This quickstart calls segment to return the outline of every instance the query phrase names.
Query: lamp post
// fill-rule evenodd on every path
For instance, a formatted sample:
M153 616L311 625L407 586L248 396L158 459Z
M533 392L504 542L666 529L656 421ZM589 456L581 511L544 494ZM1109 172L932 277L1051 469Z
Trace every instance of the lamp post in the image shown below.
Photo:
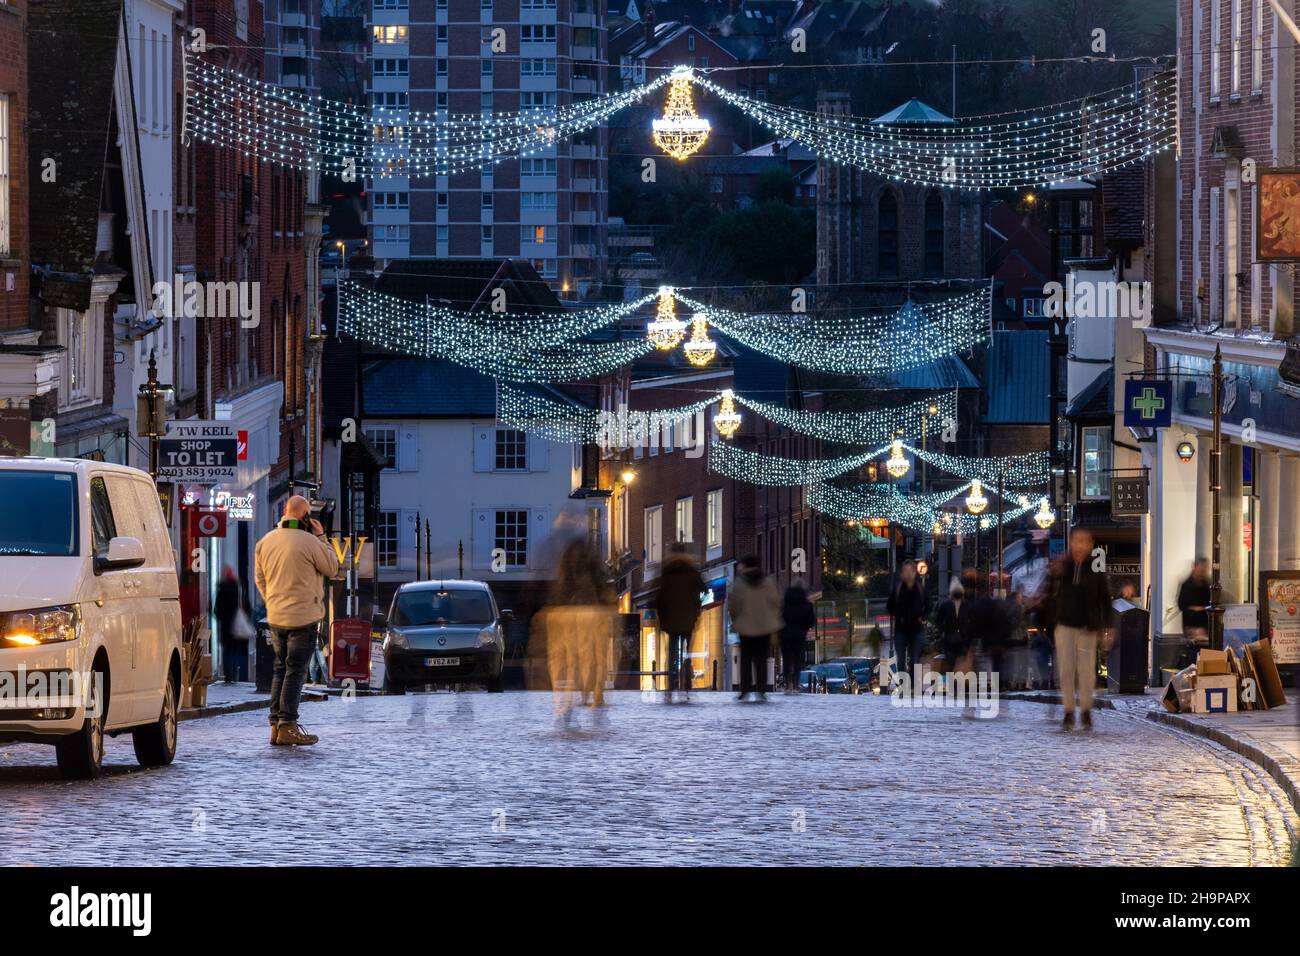
M1223 371L1221 348L1216 344L1212 376L1213 432L1210 465L1212 528L1211 597L1209 612L1210 632L1209 636L1210 648L1221 651L1223 642L1222 621L1223 613L1221 575L1221 520L1220 516L1222 481L1221 464L1222 446L1222 403Z
M165 394L173 390L171 385L160 383L157 376L156 350L151 349L148 366L148 377L146 383L140 385L137 400L137 435L149 438L149 472L156 484L159 468L159 439L164 436L166 427L166 417Z

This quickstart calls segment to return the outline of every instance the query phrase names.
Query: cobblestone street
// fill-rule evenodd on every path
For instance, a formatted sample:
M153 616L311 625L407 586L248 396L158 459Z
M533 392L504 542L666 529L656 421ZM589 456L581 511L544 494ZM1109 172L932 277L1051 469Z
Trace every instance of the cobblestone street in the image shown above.
M964 719L958 709L900 709L885 698L775 695L767 704L736 704L730 695L697 695L689 705L668 706L619 692L604 713L581 712L570 732L556 731L549 695L537 693L445 693L306 704L302 720L323 742L304 750L268 746L265 711L185 722L175 765L158 771L137 768L128 737L109 742L103 780L68 783L57 778L52 747L0 747L0 788L6 808L0 864L428 864L432 863L637 864L1165 864L1272 865L1285 862L1297 820L1275 784L1260 769L1220 747L1121 712L1100 712L1093 733L1059 731L1059 708L1004 700L997 719Z

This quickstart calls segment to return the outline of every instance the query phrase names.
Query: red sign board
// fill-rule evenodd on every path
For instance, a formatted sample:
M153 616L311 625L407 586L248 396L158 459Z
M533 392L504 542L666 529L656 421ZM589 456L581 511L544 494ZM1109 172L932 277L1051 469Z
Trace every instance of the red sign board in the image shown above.
M369 682L370 674L371 627L368 621L354 618L340 618L333 622L331 632L330 672L333 679L338 680L348 679Z
M237 430L237 461L248 461L248 430Z
M225 538L227 531L227 514L224 509L200 508L189 509L189 529L191 538Z

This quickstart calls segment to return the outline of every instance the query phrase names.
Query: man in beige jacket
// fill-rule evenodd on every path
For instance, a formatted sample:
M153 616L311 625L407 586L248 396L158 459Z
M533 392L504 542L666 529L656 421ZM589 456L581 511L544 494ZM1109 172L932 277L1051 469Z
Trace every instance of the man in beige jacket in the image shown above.
M339 561L319 522L310 516L309 502L301 496L292 496L286 504L282 522L258 542L255 551L255 583L266 605L271 644L275 655L270 717L272 745L308 745L317 743L319 738L306 732L297 721L300 697L324 612L322 579L332 578L339 573Z

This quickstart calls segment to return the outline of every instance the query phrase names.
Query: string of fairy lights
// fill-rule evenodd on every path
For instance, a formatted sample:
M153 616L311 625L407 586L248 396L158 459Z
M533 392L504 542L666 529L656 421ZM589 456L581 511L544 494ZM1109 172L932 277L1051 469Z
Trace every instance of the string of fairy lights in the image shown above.
M558 363L554 351L569 346L596 362L588 374L609 370L613 356L641 357L653 350L681 348L687 361L696 367L710 364L719 352L717 342L709 334L710 327L758 352L811 369L842 374L897 373L954 354L982 341L987 331L988 292L983 289L924 306L908 302L892 314L843 316L830 318L768 313L749 315L709 306L667 286L636 300L561 313L517 314L487 310L464 311L380 293L354 281L340 284L339 330L388 350L423 356L439 355L507 379L526 381L559 381L559 370L572 369L572 363ZM646 324L646 338L594 344L580 341L584 336L619 323L654 300L656 315ZM676 301L694 311L689 322L676 317Z
M691 75L690 81L768 128L779 137L793 139L819 155L841 165L851 165L885 177L919 185L973 189L994 189L1045 185L1113 171L1173 147L1177 141L1177 77L1172 71L1155 77L1146 88L1128 87L1064 104L1046 114L1025 114L995 122L977 117L936 124L890 124L826 111L812 112L774 104L726 88L704 77Z
M782 138L791 138L833 163L854 166L887 178L925 186L990 189L1045 185L1113 171L1175 146L1177 126L1176 76L1170 70L1148 82L1061 104L1044 112L1022 112L928 124L878 122L862 117L782 106L726 88L685 65L652 81L573 103L520 111L459 114L362 107L282 88L204 60L186 50L185 136L287 167L374 176L426 177L487 168L504 160L541 154L564 141L605 124L613 115L668 86L663 115L652 121L651 139L669 156L685 161L707 142L712 124L695 107L692 89L704 90Z
M867 374L875 372L901 372L968 349L986 338L988 329L989 291L983 288L938 302L920 305L910 301L887 315L831 318L803 313L749 315L711 306L678 292L676 298L724 335L753 350L785 359L806 368L839 374Z
M806 486L808 505L821 513L854 524L876 527L888 523L925 535L954 534L970 535L1014 522L1031 513L1041 528L1050 527L1055 518L1044 497L1036 500L1021 492L1005 493L1002 512L988 510L987 498L976 481L957 488L926 496L902 494L895 486L863 485L848 488L817 481ZM972 492L985 502L978 512L971 512L969 503Z

